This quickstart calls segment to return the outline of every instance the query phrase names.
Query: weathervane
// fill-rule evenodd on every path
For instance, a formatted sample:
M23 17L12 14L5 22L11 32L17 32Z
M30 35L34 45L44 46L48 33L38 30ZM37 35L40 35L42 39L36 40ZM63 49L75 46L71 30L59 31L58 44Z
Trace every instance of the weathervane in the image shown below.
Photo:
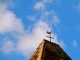
M48 30L47 33L48 34L50 35L45 37L47 37L50 38L50 42L51 42L51 38L53 39L55 38L51 37L52 30L49 32Z

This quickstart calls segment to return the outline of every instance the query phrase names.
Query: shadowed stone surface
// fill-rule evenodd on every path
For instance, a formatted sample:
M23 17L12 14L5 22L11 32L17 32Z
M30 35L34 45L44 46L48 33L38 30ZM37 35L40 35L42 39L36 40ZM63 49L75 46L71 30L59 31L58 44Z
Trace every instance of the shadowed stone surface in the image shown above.
M54 43L51 42L44 39L43 40L40 44L36 50L30 58L29 60L72 60L63 50L58 44Z

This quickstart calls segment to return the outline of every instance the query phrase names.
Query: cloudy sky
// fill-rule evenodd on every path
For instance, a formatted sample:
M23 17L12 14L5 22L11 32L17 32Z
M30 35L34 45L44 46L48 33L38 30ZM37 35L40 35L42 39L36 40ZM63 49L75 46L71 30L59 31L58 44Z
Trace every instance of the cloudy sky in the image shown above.
M0 60L28 60L32 54L41 42L44 38L45 39L49 40L50 39L45 36L48 36L46 32L48 29L48 31L52 30L52 37L56 38L55 39L51 41L58 44L64 49L64 50L72 59L73 60L80 60L80 45L79 47L80 39L80 0L0 0Z

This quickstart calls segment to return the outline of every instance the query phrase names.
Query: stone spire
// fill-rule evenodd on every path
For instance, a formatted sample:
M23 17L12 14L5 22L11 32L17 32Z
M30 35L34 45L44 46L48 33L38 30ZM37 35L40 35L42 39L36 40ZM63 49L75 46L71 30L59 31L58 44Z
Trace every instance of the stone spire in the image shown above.
M63 50L58 44L54 43L51 42L44 39L43 40L40 44L36 50L30 58L29 60L72 60Z

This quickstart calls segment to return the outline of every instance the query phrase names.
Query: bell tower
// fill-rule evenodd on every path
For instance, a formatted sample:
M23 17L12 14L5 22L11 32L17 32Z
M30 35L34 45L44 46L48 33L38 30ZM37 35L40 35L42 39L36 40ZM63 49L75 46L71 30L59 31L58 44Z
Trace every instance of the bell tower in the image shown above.
M43 40L40 44L36 50L32 55L29 60L72 60L64 51L58 44L51 42L47 40L43 39Z

